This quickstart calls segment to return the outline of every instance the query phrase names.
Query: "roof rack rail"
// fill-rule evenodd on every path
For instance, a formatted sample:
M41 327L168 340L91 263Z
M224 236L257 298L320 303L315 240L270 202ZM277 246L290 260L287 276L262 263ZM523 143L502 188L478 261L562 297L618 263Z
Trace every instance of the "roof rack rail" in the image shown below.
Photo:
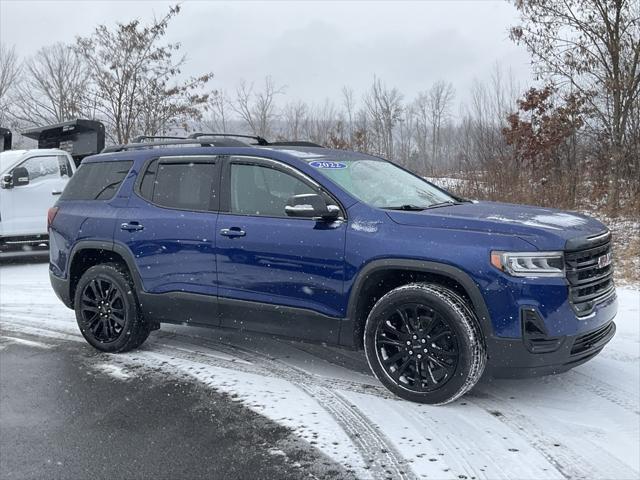
M131 143L141 143L145 140L175 140L186 139L186 137L174 136L155 136L141 135L136 137L131 140Z
M153 142L145 142L125 144L110 146L103 149L101 153L111 153L139 149L148 149L154 147L163 147L181 145L195 145L203 147L236 147L247 146L247 144L238 140L226 139L221 141L189 139L177 139L173 140Z
M245 138L252 139L256 141L258 145L263 146L269 145L269 142L265 138L258 136L241 134L223 133L208 133L199 132L191 134L188 138L196 139L202 137L230 137Z
M313 142L303 141L278 141L276 142L272 142L267 145L272 146L282 146L303 147L318 147L323 148L322 145Z

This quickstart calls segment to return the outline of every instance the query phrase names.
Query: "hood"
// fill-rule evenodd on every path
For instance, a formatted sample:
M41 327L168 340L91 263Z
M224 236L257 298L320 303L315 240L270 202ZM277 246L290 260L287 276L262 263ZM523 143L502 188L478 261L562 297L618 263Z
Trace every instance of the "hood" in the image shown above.
M470 230L495 234L518 236L541 250L561 250L565 248L567 241L597 235L607 231L607 227L600 222L588 216L554 209L493 202L476 202L424 210L419 212L401 211L387 211L387 215L398 224L424 227L463 230Z

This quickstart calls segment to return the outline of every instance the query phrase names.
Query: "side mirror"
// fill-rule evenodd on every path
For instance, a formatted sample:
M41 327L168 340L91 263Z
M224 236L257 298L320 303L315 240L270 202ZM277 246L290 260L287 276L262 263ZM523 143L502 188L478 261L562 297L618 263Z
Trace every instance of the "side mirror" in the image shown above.
M23 167L17 167L13 169L11 176L12 176L12 186L15 187L23 186L29 184L30 179L29 178L29 174L27 169Z
M324 220L332 220L338 218L340 213L340 208L335 205L327 205L325 200L320 194L300 194L290 197L285 208L285 213L289 216L299 218L312 218Z
M12 188L12 175L10 174L4 174L0 180L0 188L4 189L8 189Z

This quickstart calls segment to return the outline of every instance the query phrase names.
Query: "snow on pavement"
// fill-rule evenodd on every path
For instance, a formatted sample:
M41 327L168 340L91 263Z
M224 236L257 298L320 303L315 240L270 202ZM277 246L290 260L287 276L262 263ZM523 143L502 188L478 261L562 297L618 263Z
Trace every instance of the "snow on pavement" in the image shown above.
M528 380L497 380L480 383L472 392L451 405L435 407L410 403L393 397L369 372L362 353L225 330L164 325L137 351L116 355L100 354L92 368L112 375L115 381L133 381L149 368L171 377L185 374L228 394L255 411L287 427L362 478L405 478L474 479L523 478L550 479L575 478L639 478L640 466L640 291L629 288L618 288L620 307L617 336L597 358L565 374ZM0 348L7 343L24 341L54 348L57 341L77 341L79 352L84 346L72 312L60 303L48 284L47 264L0 266Z

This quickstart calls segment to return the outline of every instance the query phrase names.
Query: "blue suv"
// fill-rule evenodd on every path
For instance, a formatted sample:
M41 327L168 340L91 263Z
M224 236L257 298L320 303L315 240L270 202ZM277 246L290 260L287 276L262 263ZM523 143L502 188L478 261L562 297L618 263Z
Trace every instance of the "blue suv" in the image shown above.
M99 351L120 352L136 348L163 322L243 329L364 350L373 374L392 392L411 401L440 404L452 401L471 389L483 374L495 376L541 375L565 371L596 356L614 335L617 304L612 271L609 230L600 222L585 216L543 208L464 200L383 159L361 153L329 149L305 142L266 142L263 138L217 134L196 134L186 139L143 139L133 144L111 147L84 160L49 215L50 280L61 301L75 312L83 337Z

